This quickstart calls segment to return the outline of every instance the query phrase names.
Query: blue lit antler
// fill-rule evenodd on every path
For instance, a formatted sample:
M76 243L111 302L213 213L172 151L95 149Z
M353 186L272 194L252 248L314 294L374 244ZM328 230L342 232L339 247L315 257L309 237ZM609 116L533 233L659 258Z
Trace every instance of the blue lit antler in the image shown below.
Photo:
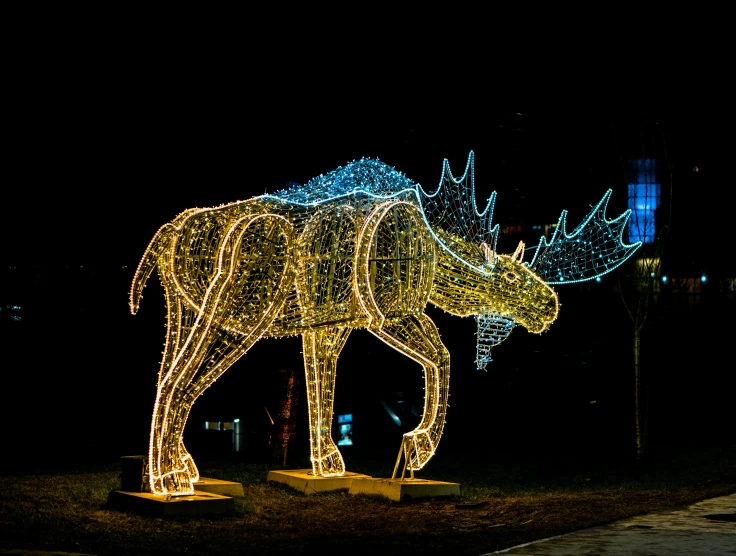
M474 152L470 151L464 173L458 178L454 177L447 159L443 161L442 176L438 187L432 194L427 194L421 185L417 184L418 196L423 213L433 231L441 237L445 231L456 236L465 242L462 247L451 241L441 241L444 247L460 259L475 267L483 267L489 262L487 248L495 253L499 227L492 225L492 220L496 196L495 190L491 195L482 211L478 210L475 193L474 164Z
M563 210L554 233L550 241L542 237L529 267L549 284L557 284L587 281L606 274L621 265L641 246L641 242L628 245L623 243L622 235L631 212L630 208L612 221L605 218L605 214L608 202L612 192L609 188L600 201L578 227L569 235L566 230L566 219L567 211Z

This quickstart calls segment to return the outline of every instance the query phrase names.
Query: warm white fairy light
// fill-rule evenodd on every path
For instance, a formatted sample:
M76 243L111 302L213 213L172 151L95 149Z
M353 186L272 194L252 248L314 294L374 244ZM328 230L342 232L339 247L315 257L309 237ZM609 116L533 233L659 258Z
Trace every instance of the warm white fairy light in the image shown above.
M336 365L339 355L353 328L364 328L424 368L425 401L421 424L404 436L399 457L405 460L403 469L420 470L433 455L441 437L446 417L450 357L433 322L423 313L428 302L458 316L478 317L478 366L483 369L490 360L490 349L502 341L515 325L536 333L546 330L558 315L558 297L546 282L556 282L561 270L577 269L575 261L556 263L550 250L580 258L587 251L568 248L567 241L578 241L581 231L551 241L531 268L522 262L523 243L513 255L496 254L498 227L491 224L495 192L482 212L475 207L472 151L462 177L454 178L445 160L441 184L431 195L397 171L374 159L355 161L299 187L217 207L188 210L158 230L139 264L130 293L131 312L137 312L145 283L155 268L159 273L167 304L167 332L154 406L149 449L150 490L157 495L190 495L199 473L181 438L193 402L261 337L302 336L304 353L313 473L318 476L339 476L345 473L345 463L331 436ZM633 251L609 249L603 271L608 271ZM606 240L615 232L605 220L599 235ZM571 279L589 279L592 272L587 264L585 273Z

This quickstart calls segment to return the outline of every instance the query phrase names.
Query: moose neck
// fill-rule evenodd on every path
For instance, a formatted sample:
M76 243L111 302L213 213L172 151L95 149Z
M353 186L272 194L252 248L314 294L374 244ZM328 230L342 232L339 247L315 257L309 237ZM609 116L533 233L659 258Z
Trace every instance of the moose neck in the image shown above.
M491 278L490 274L484 274L462 262L443 248L439 248L435 276L430 298L432 304L456 316L469 316L478 314L488 306L488 285Z

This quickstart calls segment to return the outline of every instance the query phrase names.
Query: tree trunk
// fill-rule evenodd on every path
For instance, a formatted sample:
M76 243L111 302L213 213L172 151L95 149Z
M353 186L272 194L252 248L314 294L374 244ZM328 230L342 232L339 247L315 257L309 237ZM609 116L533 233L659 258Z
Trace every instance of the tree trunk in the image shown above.
M633 343L634 371L635 384L634 386L635 436L635 452L637 461L642 459L644 453L645 441L645 433L643 423L643 413L641 388L642 384L641 377L641 332L639 327L634 326Z

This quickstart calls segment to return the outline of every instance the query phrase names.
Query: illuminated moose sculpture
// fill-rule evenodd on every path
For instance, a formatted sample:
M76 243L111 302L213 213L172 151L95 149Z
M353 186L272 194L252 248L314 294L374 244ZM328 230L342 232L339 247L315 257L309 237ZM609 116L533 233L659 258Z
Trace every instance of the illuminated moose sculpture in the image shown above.
M300 187L217 207L189 209L159 229L149 245L136 272L130 294L131 312L137 312L145 283L156 267L164 288L168 310L166 340L159 374L149 447L149 479L153 494L190 495L199 473L181 438L193 402L260 338L301 334L305 363L313 473L318 476L339 476L346 472L343 459L331 437L336 361L352 329L362 327L424 367L425 401L421 424L404 436L399 457L412 472L423 467L432 456L442 435L447 407L450 357L433 322L423 313L428 302L458 316L475 315L478 323L477 364L482 369L490 360L490 352L517 324L536 334L545 331L558 315L558 296L548 284L592 279L612 270L632 255L639 245L624 245L621 236L630 212L610 221L604 217L610 190L572 235L565 232L565 211L549 244L542 238L530 265L522 262L524 247L521 242L512 256L496 253L498 226L491 225L495 191L481 213L475 204L472 151L462 178L454 178L445 159L441 184L431 195L389 166L371 158L354 161Z

